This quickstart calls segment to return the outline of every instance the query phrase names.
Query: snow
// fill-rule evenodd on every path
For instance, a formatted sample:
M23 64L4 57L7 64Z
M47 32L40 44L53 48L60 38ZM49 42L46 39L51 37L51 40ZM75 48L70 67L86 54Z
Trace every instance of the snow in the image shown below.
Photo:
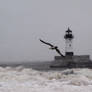
M0 67L0 92L92 92L92 69L70 69L59 71L40 71L34 70L30 68L24 68L21 66L15 68L9 67L5 67L7 68Z

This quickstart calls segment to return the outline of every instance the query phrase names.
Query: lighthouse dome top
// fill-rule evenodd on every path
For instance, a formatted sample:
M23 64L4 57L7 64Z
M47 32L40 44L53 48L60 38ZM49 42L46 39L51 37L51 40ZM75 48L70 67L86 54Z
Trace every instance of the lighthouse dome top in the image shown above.
M71 30L68 28L68 30L67 30L65 35L64 38L67 39L73 39L74 37Z
M72 32L68 26L68 30L65 32Z

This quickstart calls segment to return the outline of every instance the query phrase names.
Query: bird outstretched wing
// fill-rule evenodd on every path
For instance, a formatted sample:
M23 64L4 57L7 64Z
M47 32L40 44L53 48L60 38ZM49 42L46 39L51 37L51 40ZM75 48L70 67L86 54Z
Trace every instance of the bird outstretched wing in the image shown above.
M55 47L53 45L40 39L41 42L48 45L52 47Z
M52 51L53 50L57 50L56 51L60 56L65 57L60 51L58 48L57 46L57 48L53 45L40 39L39 39L41 42L50 46L51 46Z
M56 50L56 51L60 56L65 57L60 51L57 47Z

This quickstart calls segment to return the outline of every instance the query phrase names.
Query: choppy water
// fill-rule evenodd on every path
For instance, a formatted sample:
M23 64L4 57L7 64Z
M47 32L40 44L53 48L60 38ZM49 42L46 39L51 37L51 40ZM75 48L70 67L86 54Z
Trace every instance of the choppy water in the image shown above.
M92 92L92 69L68 69L60 71L52 71L54 70L46 71L39 71L29 68L25 68L21 66L17 66L19 67L4 67L6 68L0 67L0 92Z

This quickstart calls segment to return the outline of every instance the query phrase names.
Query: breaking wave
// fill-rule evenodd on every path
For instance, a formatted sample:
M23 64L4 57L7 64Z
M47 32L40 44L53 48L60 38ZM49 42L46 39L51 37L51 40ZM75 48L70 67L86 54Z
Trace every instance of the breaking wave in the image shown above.
M20 67L14 67L16 68L10 67L5 67L7 68L0 67L0 92L43 92L41 91L46 92L92 92L92 69L70 69L59 71L40 71L34 70L30 68L25 68L22 66L18 66Z

